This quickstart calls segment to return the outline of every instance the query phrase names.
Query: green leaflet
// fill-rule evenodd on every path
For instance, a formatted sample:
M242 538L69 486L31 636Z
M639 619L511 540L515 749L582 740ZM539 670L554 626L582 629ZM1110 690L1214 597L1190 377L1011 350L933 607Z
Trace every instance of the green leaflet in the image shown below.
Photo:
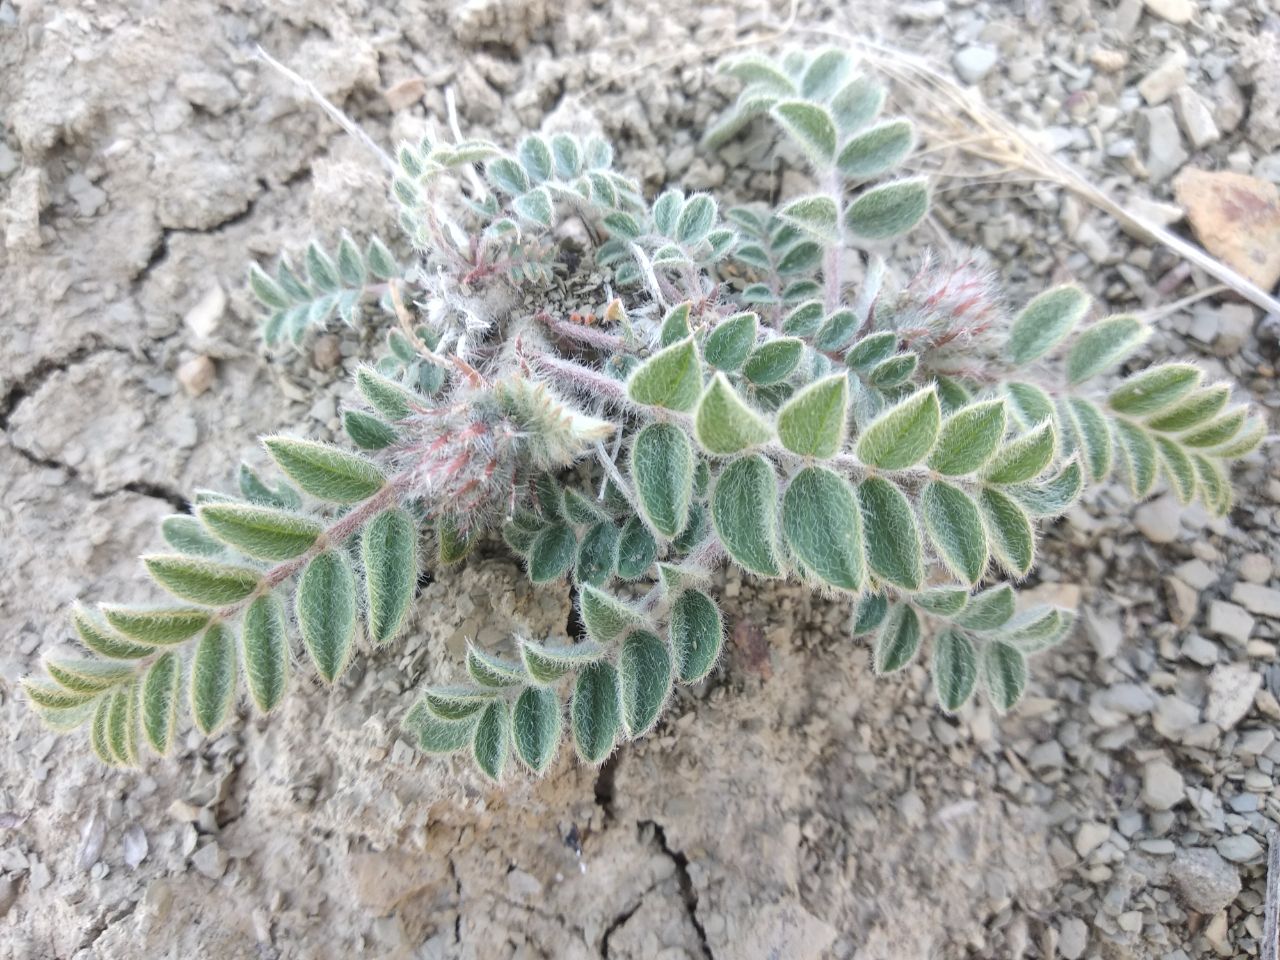
M1146 496L1154 487L1157 477L1157 455L1154 442L1150 434L1141 427L1124 420L1116 420L1115 425L1116 445L1125 468L1125 473L1132 493L1137 497Z
M219 729L226 721L234 700L237 672L235 636L232 631L221 623L215 623L206 630L196 647L191 666L190 695L192 716L197 729L207 736Z
M438 561L443 566L449 566L460 562L467 556L474 545L477 531L473 528L464 533L460 528L456 516L446 514L437 522Z
M1006 624L1015 614L1016 597L1010 585L1000 584L970 597L964 609L952 618L956 623L967 630L982 632L994 630Z
M1064 340L1086 315L1090 304L1090 297L1079 286L1065 285L1045 291L1029 302L1012 324L1007 349L1009 358L1014 364L1025 365L1043 356Z
M889 470L905 469L919 462L928 455L938 437L941 421L941 412L936 390L931 386L913 394L880 415L866 428L858 442L857 455L864 463Z
M887 90L871 76L861 76L854 79L838 91L831 102L831 111L841 135L846 135L862 128L875 119L880 112L887 96Z
M1083 452L1090 479L1095 483L1109 475L1112 464L1112 436L1107 420L1095 404L1083 399L1072 397L1067 401L1080 445Z
M783 498L782 522L787 544L806 568L827 584L854 593L860 591L865 577L862 525L857 498L848 483L835 473L820 467L810 467L803 470L793 478Z
M813 344L816 350L834 353L844 348L855 336L860 324L858 314L848 309L839 309L828 315L814 337Z
M941 617L952 618L966 607L969 597L968 590L958 587L944 587L929 588L916 594L911 598L912 603L925 612Z
M109 625L129 640L153 646L167 646L182 642L192 637L210 622L211 611L189 608L157 608L129 607L111 604L102 604L99 609Z
M1056 474L1047 480L1013 486L1006 491L1032 516L1049 517L1061 515L1078 499L1083 488L1084 476L1078 457L1074 457Z
M661 350L646 361L632 373L628 381L628 395L635 403L685 412L692 409L702 390L700 366L693 338L690 337Z
M712 523L730 558L748 571L767 578L781 576L776 543L778 488L777 479L772 466L760 455L751 455L732 462L722 470L712 490L711 499Z
M754 346L758 328L758 316L754 313L746 312L733 315L720 322L708 336L704 345L704 359L711 366L727 372L736 370L741 367Z
M327 551L320 554L310 563L301 576L295 598L295 607L303 643L318 672L326 682L333 683L345 669L352 652L357 610L355 577L345 553L341 551Z
M149 656L155 651L153 647L128 641L113 630L95 614L91 613L78 603L73 607L72 618L73 625L82 644L91 651L109 659L134 660Z
M575 573L580 583L598 586L604 584L611 578L617 562L619 531L617 526L610 521L600 521L589 528L578 547L575 565Z
M691 684L703 679L715 665L720 653L723 639L723 621L719 609L709 596L699 590L686 590L677 597L670 614L669 637L675 655L676 673L681 682Z
M800 228L824 243L832 243L837 239L838 211L836 202L832 197L823 195L801 197L792 201L779 210L778 215L781 219Z
M962 476L975 472L987 463L994 453L1004 435L1006 427L1005 403L1001 398L964 406L942 422L936 445L929 456L929 466L943 475Z
M1034 559L1034 535L1030 521L1023 509L1007 495L993 488L985 487L980 491L979 502L986 524L991 550L1001 565L1012 575L1018 577L1025 576L1030 569Z
M1230 441L1238 435L1243 427L1246 419L1246 409L1239 407L1232 410L1203 426L1181 436L1178 440L1183 446L1202 449L1217 447Z
M311 518L274 509L235 503L207 503L197 509L198 518L215 538L249 557L269 561L287 560L299 555L311 548L322 533L323 527L319 522Z
M644 616L639 610L603 591L589 585L583 585L579 594L579 611L583 624L592 640L600 644L607 644L625 631L644 622Z
M580 525L590 525L607 518L607 513L602 509L591 499L571 487L567 487L564 491L563 503L565 516L570 522Z
M545 772L556 754L562 731L562 715L559 701L554 691L547 687L528 687L520 695L511 714L512 738L517 756L534 773L540 775Z
M1034 478L1044 471L1052 459L1056 449L1056 431L1052 420L1045 420L1032 430L1005 444L996 454L985 469L983 477L986 482L997 485L1005 485L1025 482Z
M906 604L897 604L877 635L873 652L873 667L878 675L893 673L906 667L914 658L920 646L921 630L918 617L914 609Z
M140 707L142 726L145 737L156 752L162 755L167 754L172 744L176 725L176 714L181 685L181 665L177 653L170 652L162 655L149 667L141 682Z
M1074 620L1070 613L1061 609L1042 605L1017 614L999 630L1000 639L1013 645L1025 656L1048 648L1061 641L1068 632Z
M121 689L112 694L105 720L105 744L115 763L126 766L133 766L137 761L138 699L137 685L129 689Z
M1005 384L1005 390L1016 418L1024 429L1033 428L1045 420L1054 420L1056 416L1053 401L1045 390L1034 384L1017 381Z
M637 516L632 515L623 525L618 544L617 576L625 580L634 580L644 575L652 565L657 555L657 543L652 533L644 522Z
M411 611L418 578L417 529L408 512L400 507L381 513L367 524L361 540L361 558L365 573L366 605L369 639L376 645L386 644L403 630Z
M884 478L874 477L863 482L858 489L858 497L861 505L867 561L872 571L884 580L910 591L919 590L924 577L921 538L911 506L899 488Z
M258 572L249 568L217 563L202 559L179 555L149 555L142 558L148 573L162 586L177 598L198 604L217 606L234 603L250 595L257 587L261 578Z
M1160 462L1169 481L1170 486L1181 504L1188 504L1195 498L1196 484L1196 474L1194 465L1189 455L1175 442L1164 436L1158 435L1153 437L1158 453Z
M618 669L622 724L629 737L636 738L649 731L656 722L663 704L671 688L672 676L672 659L666 644L654 634L647 631L635 631L625 639L618 656Z
M356 386L365 401L384 418L393 422L404 420L414 412L426 412L421 397L377 373L369 367L362 367L356 373Z
M740 80L745 84L753 84L785 96L793 95L798 91L792 81L769 60L752 54L723 63L718 69Z
M943 710L951 714L960 709L973 693L977 678L977 656L971 641L957 630L947 630L935 641L932 665L933 681L936 695Z
M888 358L897 348L898 339L895 333L886 331L870 334L857 341L846 355L846 363L851 369L864 372L875 367Z
M574 743L579 756L587 764L600 764L612 751L621 723L621 700L618 674L612 665L603 661L588 665L577 675L571 707L571 720Z
M285 474L306 492L322 500L339 503L350 503L366 499L379 491L387 481L384 474L374 463L362 457L348 453L330 445L313 441L277 436L264 439L264 444L273 459Z
M430 714L442 720L457 721L473 717L494 698L493 690L464 686L426 688L423 693L420 702Z
M513 663L488 653L473 645L468 645L466 657L466 665L468 673L474 681L484 687L499 688L526 683L529 678L522 663Z
M1182 363L1168 363L1151 368L1127 379L1108 397L1108 404L1117 412L1133 416L1144 416L1159 413L1175 403L1200 385L1204 375L1202 370L1192 364Z
M205 531L203 527L195 517L183 514L166 517L161 523L162 535L168 545L182 554L193 556L214 556L223 552L223 545L212 539Z
M953 485L940 481L931 481L925 487L921 497L921 507L925 528L941 559L954 574L971 584L977 583L986 568L988 557L987 539L978 507L966 493Z
M238 485L245 500L258 505L286 510L298 510L302 505L301 493L291 485L282 481L274 488L268 486L248 464L241 462L238 473ZM231 497L224 497L223 500L230 501Z
M716 204L713 198L705 194L698 194L690 198L684 205L676 221L674 229L674 239L683 244L690 245L703 240L712 229L716 216Z
M1197 472L1199 490L1205 502L1217 516L1225 515L1231 504L1231 489L1220 465L1199 454L1192 454L1192 460Z
M1148 330L1142 322L1133 316L1121 315L1102 320L1087 329L1076 338L1067 358L1067 373L1070 384L1075 386L1112 367L1124 360L1146 337Z
M833 95L846 78L852 66L851 58L844 50L829 48L818 53L809 64L803 73L801 92L806 99L817 101L826 101Z
M880 593L864 595L856 606L852 632L855 637L864 635L876 629L884 620L889 610L889 603L887 597Z
M246 611L242 628L242 655L248 688L255 705L263 712L269 712L277 706L283 698L287 684L290 653L286 631L284 606L273 593L255 600Z
M776 121L797 144L813 163L821 167L830 165L835 155L837 133L833 117L827 109L817 104L802 100L787 100L775 104L771 111Z
M1027 682L1027 666L1023 654L1014 646L999 640L992 640L985 645L981 657L981 674L983 685L992 704L998 713L1003 714L1013 707L1021 698Z
M557 580L564 576L573 564L577 553L577 541L573 530L567 524L553 523L544 528L534 536L527 556L529 577L533 583L544 583Z
M546 187L538 187L512 200L512 209L520 218L545 227L550 227L553 221L554 205L550 194Z
M505 700L493 699L484 709L474 727L472 752L476 765L490 780L499 781L504 770L509 751L509 711Z
M896 181L866 190L849 205L845 213L845 224L849 231L860 239L871 241L888 239L911 230L923 219L928 210L929 202L928 188L922 178L914 178Z
M406 717L403 724L407 731L414 735L420 748L426 753L434 755L445 755L455 753L471 744L476 724L475 718L458 721L449 721L433 715L428 711L415 706Z
M606 648L590 640L570 646L551 647L526 640L520 643L521 660L527 673L537 683L548 684L553 683L568 672L575 672L605 656Z
M783 337L768 341L756 348L747 359L743 368L743 373L747 379L757 386L766 386L783 381L793 372L799 363L803 349L803 341L792 337Z
M779 411L777 425L779 439L786 448L799 455L824 459L833 458L843 444L848 416L848 377L842 373L837 373L807 386L791 398Z
M867 376L868 382L882 390L899 386L907 382L915 372L919 361L917 354L913 353L902 353L891 357L876 365Z
M115 766L117 761L110 747L108 732L110 713L114 700L114 695L98 698L90 723L90 742L92 750L101 762L110 766Z
M1197 426L1211 419L1224 409L1230 397L1230 388L1224 384L1216 384L1193 392L1173 406L1148 420L1146 425L1151 429L1164 432L1180 432Z
M398 440L398 432L383 420L363 411L346 410L342 416L344 430L357 446L365 450L382 450Z
M782 329L787 334L804 338L813 336L821 324L823 315L823 305L821 301L815 299L806 301L792 311L784 321Z
M696 440L707 452L717 455L726 456L767 442L773 436L769 424L742 399L721 373L717 373L699 401L694 422Z
M63 710L78 707L94 699L96 693L89 691L75 691L51 684L45 683L28 678L24 678L21 683L25 693L32 702L42 707L52 710Z
M908 119L899 118L881 123L850 140L842 149L837 160L837 166L846 177L858 180L864 180L880 176L898 167L915 146L915 127Z
M134 675L134 666L126 662L81 659L77 660L48 658L43 664L51 679L67 691L80 694L94 694L107 690L128 680Z
M684 431L670 423L651 423L643 428L636 437L631 453L630 468L641 508L651 527L665 538L677 537L687 523L693 488L694 454L691 443Z
M670 310L664 320L660 333L659 346L665 347L688 338L691 334L689 319L691 307L691 302L687 301L676 306Z
M1266 435L1266 423L1261 416L1256 415L1248 418L1234 438L1226 444L1211 451L1213 457L1223 460L1232 460L1246 456L1254 451L1262 442Z
M554 520L562 520L567 519L564 494L561 486L556 478L549 473L541 473L536 478L534 484L534 490L538 507L545 519Z

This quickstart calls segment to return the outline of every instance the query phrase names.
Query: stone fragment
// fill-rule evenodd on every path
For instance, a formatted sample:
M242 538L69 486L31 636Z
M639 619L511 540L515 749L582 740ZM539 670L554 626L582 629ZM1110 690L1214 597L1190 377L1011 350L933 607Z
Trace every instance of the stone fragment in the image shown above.
M1269 557L1261 553L1249 553L1241 556L1237 569L1239 574L1246 582L1257 584L1265 584L1272 577L1273 567Z
M1134 525L1150 542L1158 544L1170 543L1177 539L1184 509L1172 493L1167 493L1140 506L1134 513Z
M1202 560L1197 557L1181 564L1174 569L1174 574L1197 591L1203 591L1213 584L1219 579L1219 575Z
M1161 760L1152 760L1145 765L1143 771L1141 796L1143 802L1148 808L1158 811L1169 810L1184 799L1185 787L1181 774L1167 763Z
M426 94L428 87L426 79L420 76L413 76L400 81L383 91L383 95L392 111L400 111L419 103Z
M1192 167L1183 170L1174 181L1175 197L1184 208L1197 237L1208 251L1266 290L1271 291L1280 279L1280 187L1248 175L1227 171L1208 171Z
M1145 8L1153 15L1176 25L1184 25L1190 22L1196 13L1196 6L1193 0L1145 0Z
M1269 588L1256 583L1237 583L1232 592L1231 597L1234 602L1242 606L1250 612L1259 616L1271 618L1280 618L1280 590Z
M1172 104L1178 120L1189 141L1196 150L1202 149L1220 140L1220 133L1214 120L1211 109L1199 95L1189 86L1182 86L1172 94Z
M1163 696L1152 715L1152 724L1157 733L1174 742L1180 741L1185 734L1200 722L1200 710L1193 704L1174 695Z
M1085 922L1077 917L1068 917L1063 920L1059 929L1058 952L1066 960L1078 960L1083 957L1088 945L1088 928Z
M1099 659L1110 659L1117 654L1123 642L1123 634L1118 611L1112 611L1111 616L1092 608L1088 608L1084 613L1083 620L1085 632Z
M1205 915L1216 914L1234 901L1242 889L1238 871L1215 850L1207 847L1187 847L1176 852L1170 875L1179 896L1190 909Z
M176 375L179 382L188 395L193 397L201 395L209 389L215 380L216 370L213 360L206 355L199 355L183 363L177 368Z
M316 338L313 348L313 362L317 369L326 371L335 368L341 361L340 339L332 334L326 334Z
M1161 104L1171 96L1175 90L1186 84L1186 66L1188 58L1185 50L1179 47L1170 54L1138 83L1138 91L1149 106Z
M1197 634L1192 634L1185 639L1181 648L1182 655L1187 659L1202 666L1212 666L1218 661L1218 645L1207 639Z
M192 856L191 861L196 870L209 879L216 880L222 877L227 866L228 854L214 841L210 841Z
M993 47L982 45L972 45L959 50L954 57L953 64L957 74L965 83L975 84L981 81L996 65L998 58L997 51Z
M1128 55L1122 51L1099 47L1092 52L1090 59L1094 66L1103 73L1116 73L1123 69L1128 62Z
M227 297L220 284L215 282L192 308L184 315L184 323L198 338L209 338L215 333L226 308Z
M1074 846L1077 853L1081 858L1086 857L1104 842L1110 836L1110 829L1106 824L1090 821L1081 824L1074 839Z
M1172 108L1166 104L1149 108L1141 113L1138 119L1138 133L1145 147L1144 164L1151 182L1162 182L1179 170L1190 157L1184 147L1179 129Z
M1221 133L1228 134L1236 130L1244 118L1248 104L1242 91L1229 72L1225 72L1215 82L1211 90L1215 123Z
M176 82L177 91L189 103L215 115L225 113L239 102L240 94L229 78L211 71L196 71L180 75Z
M1262 676L1246 663L1216 665L1208 678L1208 695L1204 713L1205 719L1225 731L1232 729L1247 715L1253 704L1254 698L1262 684Z
M1162 581L1167 608L1171 621L1180 627L1187 627L1194 618L1198 607L1198 593L1177 577L1165 576Z
M1207 626L1208 632L1237 645L1243 645L1247 642L1255 624L1254 618L1240 606L1234 603L1215 599L1211 604L1208 611Z
M1262 851L1262 846L1254 837L1248 834L1240 834L1219 839L1215 845L1216 850L1226 859L1236 863L1248 863L1261 857Z

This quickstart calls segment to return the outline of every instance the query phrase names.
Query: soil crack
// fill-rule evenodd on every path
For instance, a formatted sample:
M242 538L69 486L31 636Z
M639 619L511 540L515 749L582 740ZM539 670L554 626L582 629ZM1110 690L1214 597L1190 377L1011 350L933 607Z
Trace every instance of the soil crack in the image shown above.
M690 922L696 931L704 960L714 960L707 938L705 929L697 914L698 896L688 869L689 863L687 856L681 851L672 849L667 840L664 828L654 820L639 821L638 827L642 828L647 825L652 828L656 845L675 864L678 883Z
M8 389L0 403L0 429L7 430L12 416L20 404L39 389L47 379L101 353L114 352L129 355L128 349L115 345L102 343L95 338L63 355L43 358Z

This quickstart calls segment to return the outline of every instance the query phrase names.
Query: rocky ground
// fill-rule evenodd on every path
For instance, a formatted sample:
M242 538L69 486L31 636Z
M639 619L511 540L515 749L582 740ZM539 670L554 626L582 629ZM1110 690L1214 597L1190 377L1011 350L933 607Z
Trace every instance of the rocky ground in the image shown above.
M1080 630L1058 650L1037 659L1029 698L1005 719L979 705L949 719L934 708L923 668L878 683L848 631L848 611L792 589L729 578L722 589L736 632L723 670L677 703L656 734L596 772L563 758L548 779L493 792L461 766L423 759L398 735L398 717L421 678L453 669L464 637L498 638L514 624L562 631L569 612L564 589L532 587L497 546L422 589L416 630L398 650L363 660L335 692L299 692L268 725L248 716L210 744L191 739L177 757L124 775L99 768L81 742L42 732L14 691L42 652L68 643L65 613L73 598L137 597L135 554L155 543L154 521L182 506L190 488L227 484L256 431L331 430L360 341L353 332L317 338L301 356L263 358L242 284L244 262L340 229L393 235L377 163L251 56L258 42L305 74L385 144L421 131L453 86L466 129L507 140L544 123L600 125L649 190L670 182L768 196L780 179L748 139L713 157L696 149L697 135L730 89L711 69L724 43L769 32L788 12L753 0L737 5L522 0L286 2L0 2L0 272L0 480L3 775L0 779L0 958L228 957L583 958L1185 958L1260 954L1266 838L1279 819L1280 455L1269 445L1238 472L1239 505L1222 521L1161 495L1136 506L1117 488L1100 489L1049 534L1035 592L1080 610ZM1274 290L1280 241L1280 15L1268 0L912 0L798 6L792 39L812 46L811 28L874 35L929 54L1035 139L1148 217L1199 236ZM1157 308L1211 282L1060 189L1010 175L981 183L939 172L934 242L988 250L1018 299L1062 277L1086 283L1110 310ZM1279 318L1219 296L1161 318L1149 354L1191 356L1275 413ZM1248 223L1225 222L1200 170L1247 175Z

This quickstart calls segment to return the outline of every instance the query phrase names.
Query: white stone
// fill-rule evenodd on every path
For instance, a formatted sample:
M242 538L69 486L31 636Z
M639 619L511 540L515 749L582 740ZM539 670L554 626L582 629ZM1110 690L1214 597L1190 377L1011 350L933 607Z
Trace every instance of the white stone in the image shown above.
M207 391L215 379L216 369L212 360L208 356L200 355L181 364L175 372L178 380L188 395L195 397Z
M1146 149L1144 160L1149 179L1153 182L1160 182L1167 179L1184 165L1189 156L1183 145L1181 135L1172 108L1166 105L1150 107L1139 115L1139 131Z
M1145 0L1145 7L1152 14L1173 24L1182 25L1189 23L1196 12L1196 6L1193 0Z
M1150 809L1158 811L1169 810L1184 799L1185 787L1181 774L1166 762L1158 760L1148 762L1144 767L1141 796L1144 804Z
M1252 613L1261 616L1271 618L1280 618L1280 590L1269 588L1253 583L1238 583L1233 589L1231 596L1233 601L1242 606Z
M1163 582L1167 607L1171 621L1180 627L1186 627L1191 623L1197 613L1198 605L1198 593L1192 588L1177 577L1165 576Z
M1086 609L1083 619L1086 636L1100 659L1110 659L1116 655L1123 643L1123 633L1119 619L1118 611L1109 616L1093 609Z
M1138 91L1150 107L1161 104L1186 83L1186 66L1188 58L1185 49L1178 48L1168 56L1138 84Z
M1172 94L1172 102L1175 113L1187 138L1195 149L1202 149L1220 140L1220 133L1214 120L1211 109L1199 95L1188 86L1182 86Z
M1184 509L1173 494L1167 493L1140 506L1134 513L1134 525L1150 542L1158 544L1170 543L1177 539L1180 528L1180 522Z
M1218 580L1219 574L1212 569L1202 559L1196 558L1181 564L1174 570L1174 574L1194 589L1201 591L1206 589Z
M211 841L197 851L192 858L192 864L202 875L215 880L220 878L225 871L228 858L226 853L215 841Z
M1218 661L1218 646L1211 641L1197 634L1192 634L1185 639L1182 645L1181 652L1184 657L1202 666L1212 666Z
M997 63L998 55L995 48L983 45L973 45L964 48L956 53L953 63L957 74L963 81L969 84L975 84L981 81L992 69Z
M1255 624L1254 618L1242 607L1236 604L1216 599L1209 607L1207 622L1207 629L1212 634L1242 646L1247 642Z
M1078 960L1083 956L1088 945L1088 928L1085 922L1077 917L1068 917L1063 920L1059 931L1058 946L1058 953L1066 960Z
M1200 711L1197 706L1174 695L1163 696L1152 716L1152 724L1157 733L1172 741L1179 741L1184 734L1200 722Z
M185 325L198 337L207 338L213 335L226 308L227 298L220 284L215 282L186 314L184 318Z
M1074 846L1078 856L1086 857L1110 837L1110 829L1105 824L1089 821L1081 824L1074 839Z
M1240 834L1220 839L1215 845L1218 852L1226 859L1238 863L1246 863L1260 858L1263 849L1260 843L1253 837L1247 834Z
M1250 583L1263 584L1270 580L1273 570L1272 562L1267 555L1255 552L1246 554L1241 557L1237 568L1239 576Z
M1208 679L1208 696L1204 714L1207 721L1215 724L1224 731L1232 729L1247 715L1253 704L1254 698L1262 684L1262 676L1246 663L1220 665L1214 668Z

